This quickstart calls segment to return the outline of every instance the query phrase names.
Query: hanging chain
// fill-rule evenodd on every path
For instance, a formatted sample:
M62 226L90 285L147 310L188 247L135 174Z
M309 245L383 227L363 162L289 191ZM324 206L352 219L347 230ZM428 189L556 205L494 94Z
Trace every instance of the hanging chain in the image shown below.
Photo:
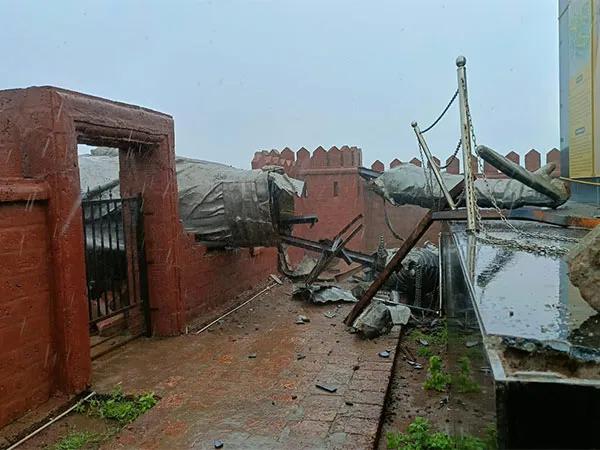
M424 175L426 182L426 186L429 194L432 198L434 197L433 188L433 184L431 178L431 173L432 169L428 164L428 160L424 156L423 150L420 141L418 145L420 154L421 164L423 169Z
M516 228L504 214L497 203L485 172L481 158L477 158L478 168L485 185L490 200L494 209L498 215L501 221L506 227L519 236L527 240L526 242L522 242L498 237L491 234L489 230L485 227L481 217L480 208L477 204L477 193L475 188L474 193L476 200L476 214L480 232L477 236L478 240L489 244L496 245L537 254L558 257L564 256L570 249L554 245L543 245L528 241L532 239L552 240L573 243L578 241L578 239L565 236L560 236L529 232ZM477 142L467 96L465 96L465 107L473 144L477 149Z
M457 157L457 155L462 145L462 140L463 139L459 138L455 151L447 161L445 165L441 166L439 166L439 169L447 169L450 165Z
M457 97L459 92L457 88L451 99L440 115L438 117L430 126L423 130L421 130L421 133L424 134L429 131L434 127L435 127L440 120L441 120L453 103Z

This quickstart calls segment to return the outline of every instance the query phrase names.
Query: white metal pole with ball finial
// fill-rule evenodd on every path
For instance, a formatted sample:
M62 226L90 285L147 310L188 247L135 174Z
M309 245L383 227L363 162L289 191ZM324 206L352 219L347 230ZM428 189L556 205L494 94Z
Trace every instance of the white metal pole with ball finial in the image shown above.
M458 84L461 131L461 139L463 159L464 184L467 212L467 231L472 232L476 232L478 225L476 219L476 208L477 208L474 189L474 181L472 169L472 155L471 151L472 147L471 134L471 119L468 110L467 82L466 77L466 58L460 55L456 60Z

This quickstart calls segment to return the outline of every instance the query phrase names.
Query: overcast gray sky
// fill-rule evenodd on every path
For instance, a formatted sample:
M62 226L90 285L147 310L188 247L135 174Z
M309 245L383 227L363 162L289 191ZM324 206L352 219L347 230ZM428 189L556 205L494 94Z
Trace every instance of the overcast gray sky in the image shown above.
M406 161L418 153L410 122L415 119L424 127L439 114L456 88L455 56L466 55L470 96L478 141L504 152L513 149L522 154L531 147L543 151L559 145L557 2L552 0L340 1L137 1L123 0L87 1L0 1L2 22L0 45L0 87L7 88L49 84L156 109L174 115L176 131L176 153L248 167L254 151L264 149L352 145L362 147L365 166L378 158L387 164L395 157ZM454 107L445 120L428 135L431 150L443 160L450 155L459 137L458 112Z

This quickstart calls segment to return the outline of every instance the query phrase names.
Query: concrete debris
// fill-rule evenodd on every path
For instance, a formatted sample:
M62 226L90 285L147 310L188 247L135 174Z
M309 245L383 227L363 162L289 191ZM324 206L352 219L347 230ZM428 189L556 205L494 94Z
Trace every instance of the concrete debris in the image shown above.
M366 309L361 313L352 326L363 336L370 339L388 333L394 325L406 325L411 315L411 311L409 307L404 305L398 304L388 301L376 299L368 305Z
M213 442L214 448L218 449L223 448L224 444L223 441L219 440L214 440Z
M309 317L303 315L299 315L295 323L298 324L303 324L308 323L310 322L310 318L307 318Z
M292 293L292 296L301 298L317 304L322 304L341 301L346 302L357 302L357 300L351 292L334 285L322 284L313 284L308 286L302 285L296 287Z
M581 296L588 302L591 307L600 312L600 225L597 226L587 234L573 247L566 257L569 268L569 276L572 284L579 288Z
M334 387L321 384L316 384L315 386L320 389L330 393L334 393L337 391L337 387Z

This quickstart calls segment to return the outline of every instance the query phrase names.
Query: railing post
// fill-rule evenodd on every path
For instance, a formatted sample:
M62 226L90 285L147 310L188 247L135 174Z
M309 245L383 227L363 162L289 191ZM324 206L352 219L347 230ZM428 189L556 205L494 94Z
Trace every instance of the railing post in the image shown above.
M439 185L441 190L446 198L448 205L452 210L456 210L456 205L444 183L438 167L433 159L427 144L420 130L416 121L413 121L411 124L417 137L418 142L420 146L423 150L430 166Z
M471 163L471 150L472 146L471 137L471 129L470 116L467 111L468 96L467 98L466 59L464 56L459 56L456 60L459 98L460 119L461 127L461 137L463 160L464 180L464 184L467 212L467 231L472 232L476 231L478 225L476 221L476 208L477 208L474 189L474 182Z

